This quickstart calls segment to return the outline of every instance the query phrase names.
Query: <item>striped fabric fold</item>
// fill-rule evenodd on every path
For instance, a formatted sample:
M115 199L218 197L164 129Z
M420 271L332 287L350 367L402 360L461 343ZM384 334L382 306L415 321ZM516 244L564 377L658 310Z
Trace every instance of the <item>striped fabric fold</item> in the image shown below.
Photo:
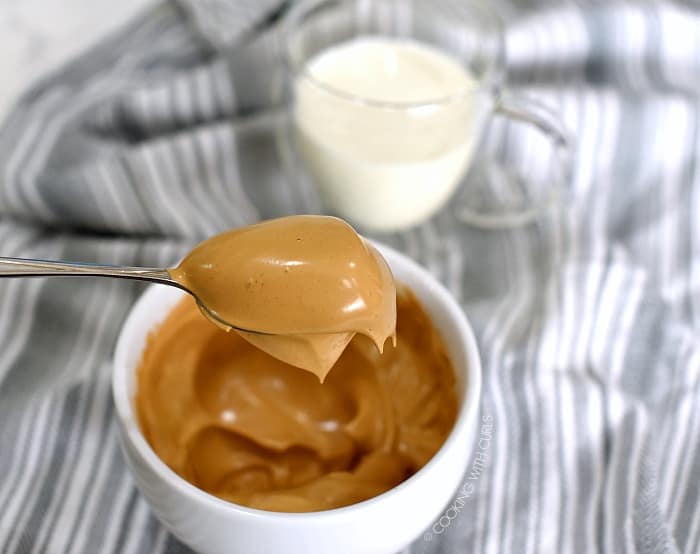
M664 553L700 551L700 162L700 10L692 2L585 2L550 4L531 1L505 7L509 89L544 102L556 111L577 138L573 182L563 205L530 225L507 230L478 230L460 222L458 201L417 229L374 237L401 250L428 268L457 298L476 328L484 367L483 418L490 422L486 451L477 444L467 465L462 496L407 550L412 553ZM278 106L279 21L290 5L280 0L183 0L156 4L124 28L28 89L0 127L0 255L167 267L203 238L225 229L284 214L321 212L322 208L312 186L285 173ZM134 487L119 450L110 387L110 359L119 328L143 286L120 280L0 280L0 552L161 553L190 552L160 525ZM495 124L483 148L536 165L539 154L512 132Z

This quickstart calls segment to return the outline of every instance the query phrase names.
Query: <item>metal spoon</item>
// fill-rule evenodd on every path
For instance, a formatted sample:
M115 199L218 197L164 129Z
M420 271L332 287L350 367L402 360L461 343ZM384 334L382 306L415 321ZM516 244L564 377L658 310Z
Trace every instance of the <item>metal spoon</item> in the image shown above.
M223 320L210 310L202 303L194 292L172 278L167 268L150 268L103 265L88 263L51 261L47 260L0 257L0 277L28 277L71 276L110 277L146 281L173 286L185 291L194 297L200 308L213 322L222 326L251 333L268 334L253 330L243 329Z

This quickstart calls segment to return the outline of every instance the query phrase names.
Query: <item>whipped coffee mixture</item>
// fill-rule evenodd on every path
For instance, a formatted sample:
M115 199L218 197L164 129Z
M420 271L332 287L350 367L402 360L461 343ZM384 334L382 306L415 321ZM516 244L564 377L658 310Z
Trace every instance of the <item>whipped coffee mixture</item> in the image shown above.
M373 311L383 303L367 293L367 287L379 294L385 265L369 263L377 254L363 242L348 237L339 224L329 220L328 238L335 247L323 247L315 258L305 249L296 248L297 239L310 240L308 233L278 232L273 241L253 236L254 248L231 233L219 258L223 260L232 245L230 262L259 265L263 276L275 275L276 260L299 261L301 265L281 264L280 273L288 266L292 277L287 297L261 291L270 284L251 283L257 303L249 303L247 281L231 285L232 304L219 306L223 313L245 326L292 333L332 329L341 333L356 332L323 384L313 374L299 370L261 351L235 333L227 333L206 320L190 297L185 297L151 335L138 371L137 410L144 435L158 456L179 475L198 487L223 499L260 509L287 512L319 511L356 503L391 489L421 468L439 449L453 426L457 411L453 369L441 340L412 292L400 288L397 303L397 343L380 354L374 345L393 332L393 326L373 318ZM201 277L208 275L204 257L199 263L190 258L183 263L185 275L203 291L212 283L215 291L224 286L212 272L211 282ZM320 321L295 287L321 297L333 316ZM309 312L305 325L296 328L293 311L304 306ZM354 276L364 287L350 280L344 289L342 275ZM346 320L343 306L360 315Z
M324 216L293 216L268 221L220 234L200 244L171 273L171 277L191 290L215 317L240 328L261 333L239 333L255 346L284 361L312 372L322 381L354 335L358 333L369 337L381 352L388 337L394 336L396 320L396 292L392 275L384 259L345 222L337 218Z

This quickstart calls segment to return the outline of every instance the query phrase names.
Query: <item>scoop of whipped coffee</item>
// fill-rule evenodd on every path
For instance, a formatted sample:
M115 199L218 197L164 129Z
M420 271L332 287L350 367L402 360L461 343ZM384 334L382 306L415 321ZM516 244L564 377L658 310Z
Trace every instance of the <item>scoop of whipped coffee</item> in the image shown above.
M376 249L356 233L350 225L338 218L323 216L292 216L266 221L215 236L198 245L171 273L172 278L189 288L216 318L255 332L236 331L246 340L276 358L314 373L322 382L355 334L366 335L382 351L387 337L395 339L396 317L396 289L390 269Z

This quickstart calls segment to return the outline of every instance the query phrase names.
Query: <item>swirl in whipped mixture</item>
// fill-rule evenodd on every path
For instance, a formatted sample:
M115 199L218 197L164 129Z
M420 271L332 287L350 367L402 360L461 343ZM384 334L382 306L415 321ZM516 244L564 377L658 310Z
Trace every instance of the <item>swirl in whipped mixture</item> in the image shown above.
M142 431L157 455L174 471L199 488L228 501L260 509L283 512L313 512L349 505L386 492L418 471L440 448L455 422L457 407L453 369L441 339L411 291L400 287L397 305L397 343L380 354L372 340L359 333L351 339L323 384L310 372L301 371L263 352L234 333L227 333L205 319L190 296L183 299L151 334L137 373L138 383L136 405ZM279 323L275 330L290 329Z

